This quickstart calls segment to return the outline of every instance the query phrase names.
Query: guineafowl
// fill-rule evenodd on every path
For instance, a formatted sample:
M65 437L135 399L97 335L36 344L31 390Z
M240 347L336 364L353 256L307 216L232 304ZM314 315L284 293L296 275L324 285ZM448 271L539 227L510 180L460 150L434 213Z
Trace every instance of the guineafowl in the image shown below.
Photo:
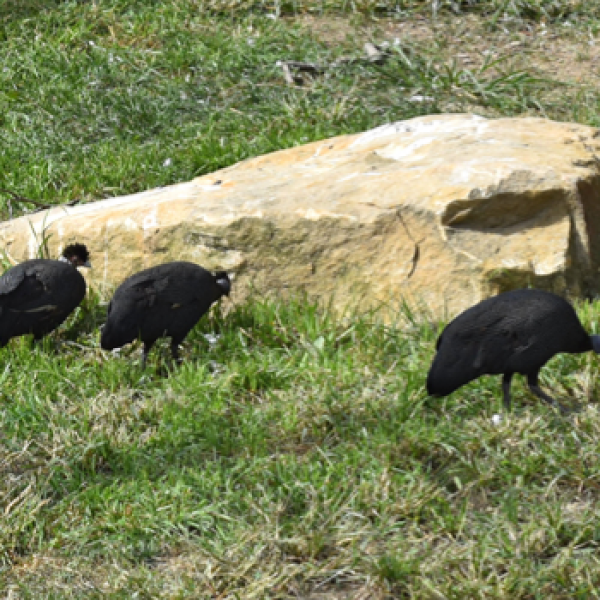
M538 383L539 370L557 353L580 353L592 350L600 354L600 336L586 334L572 306L563 298L545 291L530 289L523 289L503 293L485 300L466 310L447 325L437 341L435 356L427 378L427 392L433 396L445 396L471 381L485 374L502 374L503 401L506 409L510 410L510 386L512 377L516 372L527 376L528 386L535 395L565 412L564 408L554 399L541 390Z
M107 321L102 329L101 338L101 347L108 350L120 347L139 338L143 341L142 369L145 367L148 354L156 340L161 337L171 337L171 352L174 360L179 360L178 347L190 330L209 309L212 304L230 292L230 281L226 272L218 272L214 275L198 265L188 262L179 261L164 264L141 271L128 278L117 288L108 308Z
M77 270L78 266L90 267L88 249L82 244L76 243L67 246L59 260L43 259L27 260L11 268L0 277L0 347L4 347L11 338L32 333L36 341L57 328L82 301L86 292L86 284L84 278Z

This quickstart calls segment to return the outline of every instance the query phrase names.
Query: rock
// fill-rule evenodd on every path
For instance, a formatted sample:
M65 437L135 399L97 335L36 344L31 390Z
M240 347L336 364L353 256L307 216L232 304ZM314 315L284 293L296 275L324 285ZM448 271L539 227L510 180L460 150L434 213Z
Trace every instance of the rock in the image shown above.
M598 168L599 137L594 128L539 119L486 119L472 115L436 115L390 124L356 135L343 136L258 157L182 184L74 207L61 207L0 224L0 240L13 258L21 260L35 256L44 229L53 255L75 238L84 241L92 251L91 284L101 289L112 288L138 269L176 259L192 260L210 269L224 269L234 274L233 295L237 299L285 291L304 291L341 307L359 304L363 310L381 306L397 311L403 300L436 316L451 316L491 294L518 287L531 286L571 295L597 294L600 259L600 182Z

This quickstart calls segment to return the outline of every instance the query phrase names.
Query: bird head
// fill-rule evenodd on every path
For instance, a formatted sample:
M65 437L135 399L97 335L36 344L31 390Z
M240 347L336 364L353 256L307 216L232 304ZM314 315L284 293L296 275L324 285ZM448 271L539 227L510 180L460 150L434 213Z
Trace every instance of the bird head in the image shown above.
M84 244L79 243L75 243L67 246L64 250L59 260L72 264L75 267L85 266L91 269L91 265L89 261L89 252Z
M221 289L223 295L228 296L230 292L231 288L231 283L229 277L226 272L222 271L218 271L215 275L215 280L217 284Z
M598 354L600 354L600 335L591 335L590 338L592 345L593 351Z

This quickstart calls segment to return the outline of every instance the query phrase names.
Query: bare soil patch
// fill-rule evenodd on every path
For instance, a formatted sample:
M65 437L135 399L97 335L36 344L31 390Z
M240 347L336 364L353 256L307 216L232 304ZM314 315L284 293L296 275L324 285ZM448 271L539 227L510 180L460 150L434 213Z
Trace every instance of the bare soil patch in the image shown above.
M600 82L600 37L588 27L576 27L563 24L551 25L524 22L490 27L489 20L473 13L459 16L443 15L435 20L417 14L406 20L393 18L373 20L350 16L324 16L304 15L296 19L301 27L309 29L317 39L331 47L344 46L344 52L360 52L365 41L379 44L409 44L433 55L442 63L447 62L476 72L487 62L500 60L503 67L522 70L549 82L544 97L552 108L547 117L574 121L572 106L574 98L583 95L595 98ZM580 121L587 122L578 112Z

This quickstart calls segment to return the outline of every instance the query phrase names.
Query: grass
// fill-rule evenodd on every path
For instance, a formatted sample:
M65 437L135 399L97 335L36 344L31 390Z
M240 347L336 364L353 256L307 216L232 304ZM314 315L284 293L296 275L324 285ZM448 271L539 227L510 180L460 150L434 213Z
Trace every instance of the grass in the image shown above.
M295 87L286 84L278 61L294 59L328 65L341 56L362 57L362 46L352 36L330 45L289 18L272 19L274 11L257 10L212 14L192 0L165 3L105 1L97 2L31 3L0 16L0 46L4 60L0 78L0 188L36 201L57 204L75 199L88 200L130 193L193 178L253 156L331 136L362 131L382 123L440 111L451 103L456 111L475 107L501 114L517 114L541 106L538 96L548 84L502 57L486 60L481 68L469 69L443 57L441 48L419 48L407 43L392 44L388 50L390 57L383 67L367 63L347 65ZM34 208L25 203L15 204L7 192L0 192L4 217Z
M18 338L2 351L0 369L0 595L10 598L302 598L310 600L349 598L529 598L599 598L598 456L600 435L596 382L597 359L590 355L556 357L544 370L541 383L567 404L581 401L584 410L565 419L532 397L517 380L511 415L502 414L499 378L482 378L445 399L428 399L423 384L441 326L398 308L398 322L384 325L375 316L339 315L295 297L286 303L255 300L212 312L186 340L181 368L169 368L167 343L153 351L148 370L139 370L139 346L114 355L99 350L98 338L106 307L93 293L62 328L38 346ZM0 7L0 187L36 201L58 204L77 198L87 201L186 180L254 155L414 116L449 110L470 110L491 115L537 114L598 124L598 98L593 86L560 85L500 47L475 65L464 64L451 42L455 16L486 38L479 46L545 23L553 33L567 31L567 21L591 35L598 32L599 2L520 1L450 2L200 2L4 0ZM389 45L386 64L353 63L295 87L286 85L276 61L291 59L328 64L342 56L360 57L363 49L352 32ZM411 18L428 24L435 14L438 37L426 44L386 32ZM600 331L598 303L577 306L587 330ZM1 192L3 215L32 209Z
M14 340L5 352L0 405L3 527L0 532L1 593L24 597L176 597L271 598L308 597L317 591L349 597L360 589L371 598L402 597L486 598L597 597L597 457L600 429L593 376L597 359L588 355L556 357L544 373L544 384L568 401L583 400L586 410L566 420L516 386L514 413L495 426L490 418L501 409L499 378L482 378L447 399L427 399L423 379L431 359L437 329L426 323L384 325L355 316L338 317L297 297L286 304L257 301L231 308L226 316L217 309L194 330L185 346L183 367L168 370L168 343L158 348L145 374L139 368L139 348L114 357L99 350L95 326L103 320L103 308L93 298L55 335L34 349L26 338ZM598 330L598 306L586 306L580 312L589 330Z

